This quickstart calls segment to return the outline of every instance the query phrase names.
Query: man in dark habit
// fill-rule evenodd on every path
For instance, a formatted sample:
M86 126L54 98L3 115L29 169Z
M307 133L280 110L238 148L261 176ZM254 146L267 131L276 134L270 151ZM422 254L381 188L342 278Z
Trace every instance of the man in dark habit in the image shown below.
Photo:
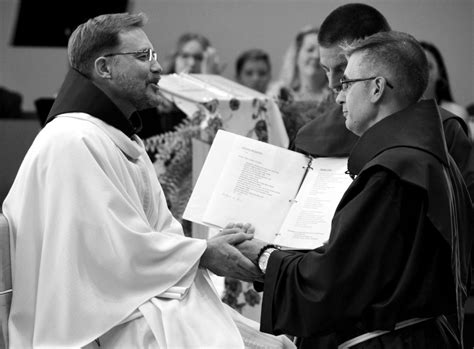
M261 331L277 334L283 333L296 336L299 348L456 348L461 342L463 309L468 287L474 213L467 189L459 170L447 150L438 108L433 100L420 100L429 78L426 57L419 43L411 35L395 32L383 32L352 43L343 50L348 62L340 82L340 91L336 100L341 105L346 127L360 138L350 154L348 168L354 180L339 203L334 216L329 240L325 245L310 251L280 250L275 246L256 239L245 241L238 248L258 266L264 274ZM451 326L445 318L453 313L459 326Z

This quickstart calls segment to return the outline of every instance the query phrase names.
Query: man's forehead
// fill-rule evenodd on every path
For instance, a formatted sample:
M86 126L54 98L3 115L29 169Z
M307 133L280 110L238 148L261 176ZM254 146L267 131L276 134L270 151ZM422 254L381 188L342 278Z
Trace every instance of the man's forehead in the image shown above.
M365 69L364 58L363 60L364 54L361 52L356 52L350 56L348 60L347 65L345 69L344 74L347 77L353 78L352 74L360 72Z
M130 50L142 48L152 48L151 44L145 32L140 28L133 28L135 29L120 32L119 35L120 44L121 48L126 49L130 49Z
M334 45L330 47L325 47L321 46L319 47L320 57L321 64L328 68L334 68L338 67L343 69L347 63L347 61L342 49L339 45Z

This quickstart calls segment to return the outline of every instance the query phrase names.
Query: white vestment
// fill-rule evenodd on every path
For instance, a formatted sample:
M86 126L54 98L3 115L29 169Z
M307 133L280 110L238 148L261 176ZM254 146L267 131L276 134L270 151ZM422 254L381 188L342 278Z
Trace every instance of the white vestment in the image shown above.
M127 346L134 343L134 347L187 348L191 347L222 348L242 348L244 343L231 314L220 300L211 283L206 271L198 268L199 260L206 247L206 241L185 237L179 224L170 213L152 165L140 139L135 136L131 139L117 129L85 113L68 113L55 118L40 132L27 154L3 206L3 211L9 222L12 246L13 297L9 322L10 347L15 348L42 347L83 347L101 343L101 348Z

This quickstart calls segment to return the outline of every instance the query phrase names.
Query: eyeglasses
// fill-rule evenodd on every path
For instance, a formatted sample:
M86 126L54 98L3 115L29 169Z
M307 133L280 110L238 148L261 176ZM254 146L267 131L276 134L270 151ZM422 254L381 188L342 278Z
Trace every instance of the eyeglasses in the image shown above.
M104 55L104 57L108 57L118 55L133 55L138 59L142 61L157 61L157 54L152 48L140 51L126 52L111 53Z
M202 54L198 54L184 53L180 53L178 56L182 58L187 60L188 59L192 58L196 61L203 61L204 57L204 55Z
M380 77L377 76L373 76L375 77L364 78L352 79L340 79L340 88L337 88L333 90L338 93L342 91L345 92L355 83L358 82L373 80L374 80ZM394 88L392 84L390 84L386 78L384 78L388 87L393 89Z

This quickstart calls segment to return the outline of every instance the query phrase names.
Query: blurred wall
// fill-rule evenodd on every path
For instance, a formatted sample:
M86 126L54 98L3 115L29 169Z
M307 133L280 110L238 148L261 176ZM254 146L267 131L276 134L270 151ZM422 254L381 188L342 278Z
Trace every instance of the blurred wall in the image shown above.
M38 120L32 119L27 120L15 119L5 120L7 119L0 119L0 206L0 210L3 202L15 178L22 161L26 153L40 129L40 124Z
M274 70L274 77L278 75L282 56L297 30L307 24L320 24L327 14L336 7L351 1L311 0L131 0L130 7L131 12L143 11L149 15L150 20L146 30L157 51L161 60L172 50L179 35L186 31L196 31L208 36L227 65L223 75L232 79L234 74L234 59L243 50L254 47L263 48L271 54ZM474 102L474 34L473 30L474 0L359 0L377 8L386 16L393 29L410 33L419 39L435 43L443 53L447 65L455 100L464 105ZM20 0L0 0L0 84L24 94L23 109L34 110L34 100L40 97L53 95L60 86L67 69L66 48L30 48L10 46L16 20L16 12Z

